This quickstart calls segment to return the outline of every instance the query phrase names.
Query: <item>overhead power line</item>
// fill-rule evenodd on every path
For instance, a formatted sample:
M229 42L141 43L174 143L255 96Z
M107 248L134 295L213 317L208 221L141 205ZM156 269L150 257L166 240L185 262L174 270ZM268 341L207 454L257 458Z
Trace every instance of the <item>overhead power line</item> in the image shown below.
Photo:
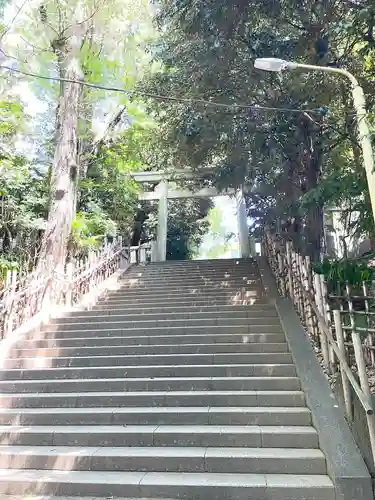
M235 111L243 109L251 109L257 111L270 111L292 113L301 113L305 112L319 114L326 114L326 108L305 109L303 108L299 109L275 107L271 107L251 104L229 104L212 101L206 99L188 98L160 95L155 93L138 90L106 86L92 83L81 80L74 80L65 78L42 75L30 72L24 71L4 65L0 65L0 69L4 69L14 73L16 73L38 79L53 81L58 82L72 83L95 89L121 93L138 95L162 101L171 101L189 104L200 104L205 106L209 106L228 109Z

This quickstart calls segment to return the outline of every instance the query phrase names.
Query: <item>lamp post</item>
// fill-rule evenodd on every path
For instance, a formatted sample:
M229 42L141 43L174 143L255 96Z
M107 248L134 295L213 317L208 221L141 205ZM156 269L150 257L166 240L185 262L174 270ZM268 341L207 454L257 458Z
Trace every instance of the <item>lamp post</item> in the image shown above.
M364 168L365 168L374 222L375 222L375 171L374 158L371 141L370 132L367 119L365 96L362 88L356 78L349 72L343 69L338 68L303 64L283 60L276 58L260 58L255 60L254 67L266 71L279 72L287 70L301 69L307 71L321 71L343 75L350 80L351 86L353 102L357 117L359 139L362 151Z

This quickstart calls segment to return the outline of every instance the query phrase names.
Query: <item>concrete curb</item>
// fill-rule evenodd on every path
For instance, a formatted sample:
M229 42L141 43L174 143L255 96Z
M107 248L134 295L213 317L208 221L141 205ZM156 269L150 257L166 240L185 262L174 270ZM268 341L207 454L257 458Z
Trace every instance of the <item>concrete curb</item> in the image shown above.
M281 297L278 293L275 280L265 258L260 256L257 260L262 280L270 301L275 304L301 383L302 389L305 393L307 405L311 411L314 425L319 435L320 447L326 457L328 473L336 488L336 500L373 500L372 481L365 463L348 425L317 359L313 348L300 322L299 318L291 301Z

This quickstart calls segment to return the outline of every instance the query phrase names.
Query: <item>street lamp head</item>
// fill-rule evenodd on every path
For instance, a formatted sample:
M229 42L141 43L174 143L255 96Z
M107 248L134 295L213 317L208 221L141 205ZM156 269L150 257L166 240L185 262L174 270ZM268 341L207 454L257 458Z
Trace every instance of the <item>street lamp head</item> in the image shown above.
M254 67L257 69L274 72L282 72L280 71L295 69L298 65L295 63L276 58L258 58L255 60Z

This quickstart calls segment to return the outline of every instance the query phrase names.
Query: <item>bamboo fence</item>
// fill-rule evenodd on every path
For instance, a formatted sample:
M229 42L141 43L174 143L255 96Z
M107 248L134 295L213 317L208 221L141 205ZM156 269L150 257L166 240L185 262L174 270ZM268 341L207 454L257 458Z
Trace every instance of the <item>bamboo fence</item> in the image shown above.
M15 270L7 272L4 284L0 292L0 338L5 338L18 328L23 327L33 318L44 309L56 305L73 306L79 304L83 297L126 264L145 263L150 257L151 244L145 244L135 247L123 247L121 236L109 244L105 241L101 249L97 251L90 252L86 258L71 261L66 264L65 272L62 276L55 272L48 276L38 275L35 271L28 274L22 274Z
M375 304L375 296L370 283L362 283L354 292L349 284L344 284L339 294L329 293L324 276L315 272L309 258L295 251L292 242L267 230L262 241L263 252L266 256L277 283L280 294L290 298L293 302L301 321L321 356L322 363L326 373L341 376L346 416L350 423L353 419L353 407L352 396L354 390L366 414L373 460L375 456L375 419L368 374L369 370L375 366L375 349L374 345L375 323L375 313L372 309Z

